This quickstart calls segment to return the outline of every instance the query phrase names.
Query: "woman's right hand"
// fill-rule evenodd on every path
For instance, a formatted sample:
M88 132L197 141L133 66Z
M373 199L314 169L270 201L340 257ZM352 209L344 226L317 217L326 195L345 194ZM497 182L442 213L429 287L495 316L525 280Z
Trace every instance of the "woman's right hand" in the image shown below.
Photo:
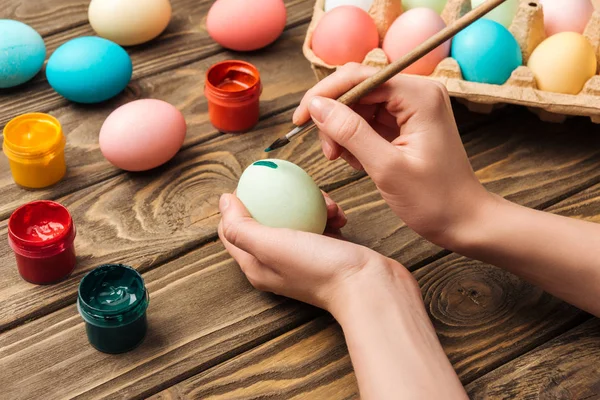
M308 91L294 114L294 123L300 125L312 117L318 128L323 150L328 159L333 160L342 157L355 168L365 170L374 181L386 202L405 223L423 237L441 246L452 249L464 230L470 228L476 221L483 208L493 204L495 198L485 190L476 177L470 164L460 138L447 92L443 84L420 77L398 75L376 89L351 108L333 100L376 72L375 68L352 63L342 67Z

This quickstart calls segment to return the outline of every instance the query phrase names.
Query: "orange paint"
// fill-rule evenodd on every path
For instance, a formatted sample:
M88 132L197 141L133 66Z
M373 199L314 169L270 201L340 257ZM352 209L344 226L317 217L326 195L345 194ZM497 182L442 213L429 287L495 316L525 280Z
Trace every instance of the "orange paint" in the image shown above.
M39 113L32 113L19 116L11 120L5 127L3 132L4 136L3 149L9 161L11 172L14 180L18 185L29 188L41 188L49 186L61 180L66 171L66 167L64 155L65 140L60 123L57 119L47 114Z
M229 60L214 65L206 72L205 95L208 101L209 115L210 120L214 127L225 133L237 133L246 132L256 125L259 119L259 100L262 90L262 86L258 70L252 65L243 61Z

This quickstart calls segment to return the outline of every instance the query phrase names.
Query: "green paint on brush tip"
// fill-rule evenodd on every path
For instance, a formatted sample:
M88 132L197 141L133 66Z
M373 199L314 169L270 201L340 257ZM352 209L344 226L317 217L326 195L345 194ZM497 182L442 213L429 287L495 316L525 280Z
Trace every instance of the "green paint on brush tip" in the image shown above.
M277 164L273 162L269 161L258 161L253 164L253 165L264 166L275 169L278 168Z

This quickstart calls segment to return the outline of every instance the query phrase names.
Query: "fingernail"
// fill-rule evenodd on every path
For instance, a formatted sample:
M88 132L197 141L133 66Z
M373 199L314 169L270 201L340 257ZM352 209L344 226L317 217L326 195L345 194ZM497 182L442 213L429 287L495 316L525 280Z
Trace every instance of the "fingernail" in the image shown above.
M230 203L229 194L224 194L220 197L219 206L220 210L223 211L227 209Z
M320 97L316 97L311 100L309 107L309 111L312 117L318 122L323 123L331 112L333 108L334 104L331 100L326 100Z
M296 108L296 109L293 114L292 118L292 122L296 125L298 125L298 120L299 108Z

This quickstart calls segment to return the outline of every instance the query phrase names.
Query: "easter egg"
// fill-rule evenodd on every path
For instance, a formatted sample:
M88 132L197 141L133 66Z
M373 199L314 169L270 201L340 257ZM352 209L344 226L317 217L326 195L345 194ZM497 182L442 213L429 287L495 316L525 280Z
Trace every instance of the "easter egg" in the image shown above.
M546 35L549 36L562 32L572 32L583 33L594 11L594 8L590 0L540 0L543 9L544 19L544 24Z
M348 5L357 7L362 9L368 12L373 4L373 0L326 0L324 7L325 12L327 12L335 8L335 7L344 6Z
M512 34L502 25L494 21L486 19L480 19L457 34L452 41L451 50L451 55L458 62L464 79L468 81L500 85L505 83L510 77L512 72L522 64L522 55L518 43Z
M388 30L384 39L382 47L391 62L395 61L411 51L420 44L447 26L439 15L433 10L426 8L414 8L400 15L392 24ZM447 41L407 68L402 72L410 74L430 75L438 64L449 55L451 42Z
M238 51L250 51L262 48L274 42L283 32L286 22L286 9L283 0L219 0L214 3L208 12L206 24L208 33L217 43L226 48Z
M351 6L341 6L335 8L324 15L315 28L312 38L312 49L315 55L329 65L341 65L351 62L362 62L367 54L379 45L379 35L374 21L367 12L357 7Z
M160 100L152 99L141 99L126 104L118 108L110 114L102 125L99 136L99 142L101 151L107 160L117 167L129 171L145 171L159 166L170 160L180 149L184 141L186 133L186 122L180 111L170 104Z
M104 101L117 95L126 87L132 77L132 63L130 57L124 49L113 42L103 38L95 37L80 37L71 40L60 46L49 58L46 68L46 73L48 81L54 90L69 100L81 103L95 103Z
M4 19L0 19L0 88L7 88L16 86L26 82L35 76L42 68L46 55L46 48L43 39L34 29L27 25L18 21Z
M549 37L537 46L532 53L528 61L528 66L535 77L538 88L545 91L569 94L576 94L580 92L588 80L596 74L597 66L597 60L593 47L583 35L573 32L562 32Z
M503 25L504 27L509 28L517 12L519 5L519 0L508 0L503 3L485 15L484 18L486 18L497 22ZM476 8L487 0L471 0L472 8Z
M320 234L324 232L327 221L327 210L324 198L319 188L308 174L300 167L290 162L277 159L269 159L258 161L247 167L241 176L235 193L255 220L264 225L276 228L284 228Z
M416 8L425 7L431 9L435 11L439 14L441 14L448 0L402 0L402 5L404 10L407 11Z
M98 35L123 46L136 45L152 40L163 32L169 23L171 16L171 6L169 0L92 0L88 10L89 23Z

